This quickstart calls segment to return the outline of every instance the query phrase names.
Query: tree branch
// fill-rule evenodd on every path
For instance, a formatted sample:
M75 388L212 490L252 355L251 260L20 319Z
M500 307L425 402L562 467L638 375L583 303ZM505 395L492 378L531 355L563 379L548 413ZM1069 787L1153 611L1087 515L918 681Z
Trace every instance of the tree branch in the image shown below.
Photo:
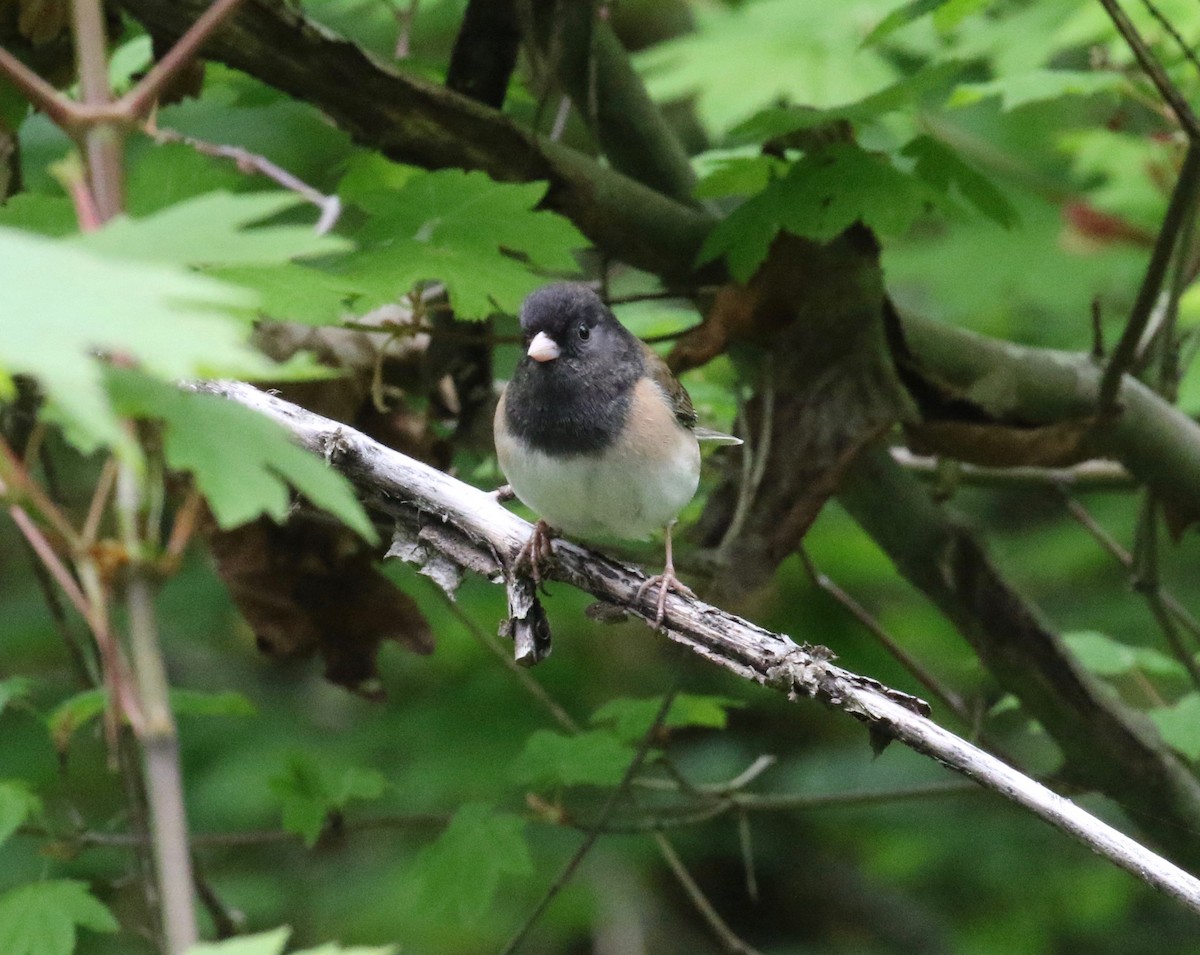
M609 254L640 268L682 280L690 276L695 255L714 219L673 200L571 149L549 141L521 127L497 111L430 82L391 71L353 43L309 19L284 0L249 0L206 42L205 55L246 72L283 91L317 106L356 140L398 161L416 163L429 168L477 168L502 181L549 181L546 204L569 217L594 242ZM155 33L170 38L180 37L206 7L204 0L119 0L120 5Z
M879 737L895 738L1027 809L1126 870L1200 914L1200 882L1065 799L933 723L923 715L924 703L830 663L828 650L801 645L698 600L671 593L666 602L668 637L737 675L788 694L790 698L808 697L856 718ZM239 382L198 384L200 390L225 396L266 414L288 429L300 444L320 454L347 476L372 506L388 514L460 564L496 580L532 530L528 523L500 506L492 496L366 438L363 434ZM547 574L650 621L656 613L653 597L638 596L644 573L562 539L554 544L556 561Z

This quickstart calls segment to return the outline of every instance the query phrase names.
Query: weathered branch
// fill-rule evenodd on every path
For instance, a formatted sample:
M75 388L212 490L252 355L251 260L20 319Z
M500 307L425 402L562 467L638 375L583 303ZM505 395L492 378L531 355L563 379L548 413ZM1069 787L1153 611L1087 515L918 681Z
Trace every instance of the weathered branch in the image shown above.
M698 600L670 594L666 602L668 637L737 675L796 697L809 697L860 720L878 737L897 739L1027 809L1144 881L1200 913L1200 882L1065 799L932 722L920 712L923 703L831 663L825 650L804 646ZM264 412L289 430L302 445L322 455L351 480L372 506L386 513L453 562L496 579L531 531L530 524L501 507L490 495L366 438L361 433L240 383L224 382L198 386ZM639 588L646 578L640 571L562 539L555 543L556 562L547 574L650 621L656 612L652 596L639 597Z

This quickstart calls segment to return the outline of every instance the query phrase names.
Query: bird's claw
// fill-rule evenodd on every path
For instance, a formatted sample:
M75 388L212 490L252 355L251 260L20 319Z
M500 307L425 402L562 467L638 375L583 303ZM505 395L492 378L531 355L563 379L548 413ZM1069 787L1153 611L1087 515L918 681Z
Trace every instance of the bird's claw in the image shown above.
M538 519L528 539L517 552L514 561L514 569L518 572L527 567L530 575L536 587L542 587L542 568L553 559L553 539L556 532L544 521Z
M684 597L695 598L695 593L678 579L672 567L666 567L662 573L650 577L639 586L636 596L636 600L641 600L645 592L656 585L660 588L656 604L656 614L654 622L654 629L658 630L662 629L665 613L665 603L668 592L672 591Z

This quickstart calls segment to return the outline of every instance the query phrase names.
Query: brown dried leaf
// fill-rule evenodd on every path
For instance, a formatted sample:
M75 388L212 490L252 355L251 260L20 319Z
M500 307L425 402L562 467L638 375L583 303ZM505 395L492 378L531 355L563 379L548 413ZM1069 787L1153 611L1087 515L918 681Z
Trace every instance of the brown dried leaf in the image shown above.
M380 697L376 660L381 642L391 640L418 654L431 653L434 645L432 632L413 600L399 590L374 567L374 554L350 531L298 515L282 527L264 518L233 530L210 532L210 543L219 574L255 634L259 650L276 657L298 657L318 653L324 661L326 678L368 697Z
M905 426L909 446L915 453L941 455L969 463L994 467L1026 466L1049 467L1063 467L1075 464L1092 456L1086 445L1097 420L1093 417L1049 425L1024 427L1010 424L955 421L929 421Z

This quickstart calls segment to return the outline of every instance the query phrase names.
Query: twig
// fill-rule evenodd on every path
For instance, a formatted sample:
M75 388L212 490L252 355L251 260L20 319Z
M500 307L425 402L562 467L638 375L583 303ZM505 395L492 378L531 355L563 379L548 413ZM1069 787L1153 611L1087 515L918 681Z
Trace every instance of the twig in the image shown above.
M236 9L242 0L216 0L192 25L170 49L118 103L132 121L147 114L164 87L168 85L198 52L205 42Z
M926 719L918 700L830 663L827 650L800 646L784 635L773 633L697 599L671 593L666 600L666 636L732 673L787 693L791 698L810 697L857 719L881 734L898 740L1023 807L1088 846L1104 858L1200 913L1200 881L1040 784ZM291 432L295 439L342 471L375 508L411 526L436 519L441 534L455 534L452 560L490 577L501 571L496 555L516 553L530 535L532 525L500 506L493 496L377 443L353 429L239 382L210 382L193 386L205 392L221 394L266 414ZM562 539L555 547L557 560L547 574L652 622L656 614L655 600L638 595L646 574Z
M1187 44L1176 28L1151 0L1142 0L1143 5L1154 18L1174 40L1187 60L1200 71L1200 62L1191 46Z
M64 129L69 127L73 120L75 106L69 98L62 94L35 72L0 45L0 75L4 75L31 104L44 113L56 125Z
M848 612L923 686L941 701L964 725L973 727L976 721L962 698L945 686L929 671L900 645L867 610L830 578L816 567L805 547L801 546L797 551L806 572L815 586L829 595Z
M1100 545L1109 554L1128 571L1134 572L1134 558L1091 514L1087 509L1063 490L1062 495L1069 513ZM1158 591L1164 605L1196 640L1200 641L1200 623L1174 595L1160 586Z
M559 726L569 733L578 733L581 727L532 675L527 668L522 666L513 659L512 653L507 651L469 616L462 609L458 604L447 596L446 605L451 614L463 625L475 640L500 660L503 665L513 674L528 694L544 708Z
M317 235L327 234L337 222L342 210L340 198L336 194L325 195L267 158L240 147L210 142L186 135L174 130L160 127L151 121L142 126L143 132L157 144L183 144L204 155L232 160L240 171L259 173L284 188L297 194L322 211L315 228Z
M762 955L759 951L737 936L715 909L681 861L667 838L661 832L655 833L654 838L660 854L686 893L696 909L717 938L723 949L732 955Z
M628 790L632 780L645 761L655 737L677 695L677 688L665 694L653 721L640 742L639 746L617 786L611 790L601 810L594 828L590 830L537 905L502 950L500 955L512 955L547 908L567 884L580 864L597 841L620 800Z
M123 129L117 124L98 122L84 125L81 137L87 158L88 184L102 223L106 222L122 210L124 203ZM111 102L104 21L100 0L72 0L74 42L78 66L79 85L82 104L93 109L104 109Z
M1181 231L1190 227L1189 213L1194 213L1197 191L1200 187L1200 139L1192 137L1144 276L1124 331L1103 373L1099 387L1098 412L1102 417L1114 411L1122 380L1133 363L1160 292ZM1105 5L1114 4L1114 0L1101 0Z
M1065 487L1081 490L1134 490L1139 484L1123 466L1115 462L1103 460L1090 460L1069 467L1049 468L1028 466L992 467L956 462L956 479L963 484L1005 487L1015 485ZM941 459L931 456L918 455L903 447L893 447L889 450L894 460L907 470L923 478L934 479L940 477Z
M143 546L139 526L142 496L139 476L129 464L121 464L117 479L117 512L125 546L131 557L131 572L126 589L133 668L145 721L137 734L143 753L144 783L149 807L157 876L162 905L164 929L169 955L181 955L197 941L198 933L193 898L194 886L184 803L178 739L168 697L168 682L158 640L153 597L153 582L142 552Z
M1132 581L1134 589L1143 595L1165 638L1172 653L1188 674L1195 687L1200 688L1200 669L1193 654L1184 645L1174 621L1163 600L1160 590L1158 554L1158 504L1150 491L1145 494L1136 530L1136 541Z
M1115 0L1099 0L1141 67L1166 102L1171 107L1192 144L1200 143L1200 124L1186 99L1167 75L1133 23Z
M116 460L110 457L105 461L98 479L80 537L82 548L88 548L94 545L98 539L100 523L110 495L115 484L117 469Z

